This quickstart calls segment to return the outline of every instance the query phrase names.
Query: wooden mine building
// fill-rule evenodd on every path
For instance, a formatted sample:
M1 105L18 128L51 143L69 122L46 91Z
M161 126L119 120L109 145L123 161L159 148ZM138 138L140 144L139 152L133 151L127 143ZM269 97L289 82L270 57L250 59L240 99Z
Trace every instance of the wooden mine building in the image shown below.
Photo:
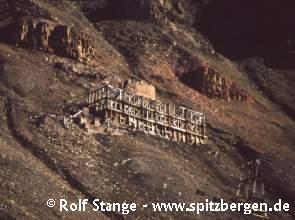
M89 96L87 101L90 113L95 117L101 119L102 123L110 123L115 126L120 127L127 127L143 131L149 134L155 135L167 138L173 141L181 142L193 145L205 143L205 115L182 106L178 106L170 103L164 103L155 99L155 91L149 84L146 88L150 87L150 89L144 89L145 84L141 82L136 86L137 90L133 92L109 85L105 85L98 89L89 93ZM147 97L143 96L147 93Z

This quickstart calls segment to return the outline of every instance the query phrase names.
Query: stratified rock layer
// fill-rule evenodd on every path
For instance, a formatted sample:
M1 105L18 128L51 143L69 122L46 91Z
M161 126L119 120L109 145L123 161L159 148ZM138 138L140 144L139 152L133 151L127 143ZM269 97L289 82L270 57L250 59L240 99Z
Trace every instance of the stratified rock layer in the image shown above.
M247 101L249 98L249 94L236 83L235 81L228 78L222 73L211 67L210 67L205 63L199 59L195 58L192 58L187 62L179 64L175 67L175 71L176 75L183 83L187 85L210 98L220 99L230 101Z
M88 36L83 33L65 25L57 24L51 22L43 21L39 21L23 19L20 19L13 22L2 29L3 36L1 38L2 41L28 48L37 49L43 50L49 52L53 52L57 54L62 56L72 58L81 61L89 61L93 58L94 54L94 48L91 44ZM12 38L9 36L13 36Z

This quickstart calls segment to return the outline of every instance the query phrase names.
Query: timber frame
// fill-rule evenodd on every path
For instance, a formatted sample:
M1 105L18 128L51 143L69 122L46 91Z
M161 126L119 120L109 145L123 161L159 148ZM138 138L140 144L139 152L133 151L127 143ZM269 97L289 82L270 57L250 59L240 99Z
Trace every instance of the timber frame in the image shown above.
M262 167L262 161L261 159L258 159L254 160L248 161L243 164L241 168L241 172L238 189L236 194L237 200L241 202L254 203L261 203L265 202L265 188L263 180ZM256 211L251 213L253 216L258 217L264 219L269 219L268 214L266 211L262 210L258 210Z
M205 117L204 113L197 112L182 106L178 106L170 103L164 103L157 100L153 100L142 96L137 95L119 88L110 85L106 85L89 93L87 102L90 112L96 117L101 118L103 122L110 123L119 127L127 126L127 127L143 131L149 134L155 135L167 138L173 141L186 143L191 145L198 144L204 144L206 139L205 132Z

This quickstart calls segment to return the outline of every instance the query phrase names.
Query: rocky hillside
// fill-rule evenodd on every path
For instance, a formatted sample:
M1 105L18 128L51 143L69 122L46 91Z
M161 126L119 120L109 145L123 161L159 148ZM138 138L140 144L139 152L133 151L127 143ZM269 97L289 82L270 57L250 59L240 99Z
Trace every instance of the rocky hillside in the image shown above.
M108 0L0 0L0 192L0 219L195 219L206 220L255 219L254 217L232 212L212 213L153 212L149 209L139 210L127 216L116 212L59 212L58 207L48 208L45 203L49 198L56 199L64 198L71 202L84 198L115 202L131 201L140 204L152 202L201 202L207 199L217 201L223 199L228 202L233 201L238 184L240 165L245 161L256 158L263 158L267 202L272 205L280 198L294 206L295 196L295 166L294 137L295 127L294 70L294 9L292 1L281 2L277 0L265 1L223 0L126 0L122 1ZM89 134L73 123L66 129L61 122L62 116L69 113L86 99L88 91L97 87L102 82L117 83L125 79L143 79L155 85L159 99L187 106L207 114L207 145L190 146L148 136L139 132ZM289 213L269 213L272 220L286 220L295 218L293 211Z

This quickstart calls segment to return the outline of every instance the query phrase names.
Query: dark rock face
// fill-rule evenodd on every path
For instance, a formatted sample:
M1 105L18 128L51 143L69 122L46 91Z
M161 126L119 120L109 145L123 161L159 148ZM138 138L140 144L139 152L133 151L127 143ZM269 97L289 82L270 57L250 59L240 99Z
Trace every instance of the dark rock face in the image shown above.
M88 1L72 0L80 6L87 16L91 21L96 22L106 20L116 20L120 19L125 20L133 20L153 22L159 24L165 25L165 21L171 21L188 24L190 25L194 23L195 18L196 8L197 2L190 0L189 1L183 0L173 0L169 1L165 0L127 0L123 1L111 0ZM90 4L93 7L89 7Z
M44 8L39 5L41 4L36 4L34 1L30 0L17 0L13 1L7 0L2 0L0 3L0 12L5 13L10 13L8 14L15 16L13 17L33 16L37 18L49 19L53 19L50 13ZM57 4L59 0L53 0L52 3Z
M0 219L129 219L165 220L170 219L205 220L251 219L253 217L237 212L204 212L199 214L187 212L154 212L150 209L141 210L122 217L119 213L91 212L60 212L57 206L52 209L46 208L45 199L66 198L70 204L82 198L98 198L106 202L134 202L138 204L154 202L188 202L223 199L232 202L238 185L240 164L248 159L265 158L266 202L272 205L280 198L294 206L295 196L294 184L295 176L294 158L295 128L294 120L289 117L294 111L293 93L295 80L292 72L271 70L265 62L257 62L257 58L236 64L216 51L208 39L227 42L225 49L240 51L250 45L242 42L253 42L250 35L243 35L242 41L234 41L223 36L239 36L242 28L247 33L254 28L251 24L256 17L246 20L239 19L252 15L239 10L257 10L240 5L241 0L141 0L0 0ZM62 116L75 114L85 103L88 91L96 88L103 83L118 84L121 80L134 79L145 79L156 86L157 99L193 108L207 115L206 132L209 141L203 146L189 146L137 132L110 130L94 135L87 133L73 123L64 128ZM204 37L200 32L197 22L213 25L214 31L221 24L229 24L228 30L222 26L214 33L215 40L203 29ZM280 213L270 212L270 219L294 220L294 213ZM82 14L79 7L72 5L73 1L83 6L83 13L96 24L90 23ZM223 2L214 11L208 10L219 1ZM83 62L92 58L95 54L94 62ZM236 18L236 28L230 28ZM197 28L191 27L194 22Z
M55 50L57 54L59 54L63 56L68 56L77 59L81 61L91 59L91 58L94 54L94 49L86 35L64 25L58 25L60 26L55 26L51 34L49 44L50 42L51 47Z
M268 56L275 53L285 53L293 49L295 21L294 17L295 2L291 0L282 1L276 0L264 0L260 1L250 0L230 0L220 1L216 0L210 2L204 6L201 15L197 21L196 28L209 38L219 52L223 52L226 56L237 59L251 56L260 55Z
M287 70L279 70L268 68L267 67L264 60L260 58L251 58L243 60L240 64L240 67L248 73L249 77L263 93L266 96L274 102L292 118L295 119L295 101L291 95L289 95L293 93L294 87L293 83L294 81L294 72ZM283 79L286 78L287 80Z

